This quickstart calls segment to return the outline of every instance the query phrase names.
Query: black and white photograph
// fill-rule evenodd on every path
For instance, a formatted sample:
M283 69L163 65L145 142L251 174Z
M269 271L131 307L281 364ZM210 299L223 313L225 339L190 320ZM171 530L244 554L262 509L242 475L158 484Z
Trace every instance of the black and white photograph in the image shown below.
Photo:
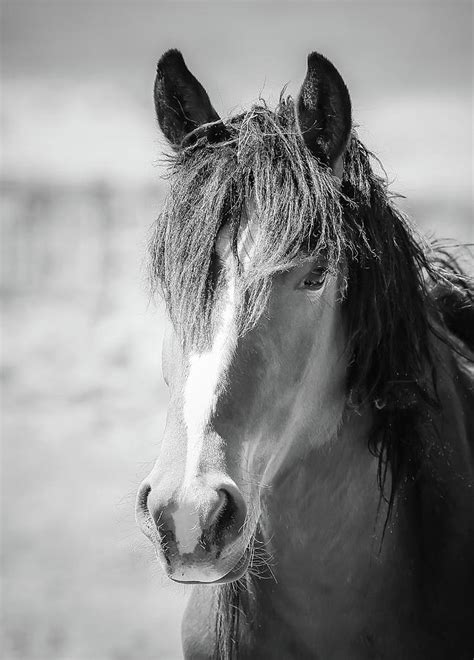
M473 1L469 0L228 0L0 0L1 392L0 657L10 660L474 660L474 436Z

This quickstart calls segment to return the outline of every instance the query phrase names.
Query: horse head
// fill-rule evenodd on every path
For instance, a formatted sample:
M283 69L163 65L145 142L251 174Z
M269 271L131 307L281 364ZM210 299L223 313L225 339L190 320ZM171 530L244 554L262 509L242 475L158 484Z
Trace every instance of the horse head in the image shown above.
M171 50L159 60L155 85L155 104L159 125L176 154L177 178L186 178L178 164L199 152L199 144L206 144L211 172L203 166L200 181L187 184L200 201L187 200L195 208L211 188L214 195L212 211L216 216L212 229L204 218L201 226L191 227L170 212L164 232L175 233L177 249L187 251L189 259L170 253L170 243L158 257L164 270L181 268L168 291L170 312L163 349L163 374L171 395L160 458L139 489L136 514L144 532L153 542L166 571L173 580L184 582L225 582L237 579L247 570L266 489L280 476L286 465L304 455L305 446L328 442L339 426L345 405L347 353L341 313L341 292L345 285L344 268L336 268L337 256L329 253L321 237L326 219L312 188L324 189L324 202L337 215L344 152L351 133L351 103L345 84L333 64L315 52L309 56L307 73L296 104L290 106L295 143L301 148L298 164L291 154L270 165L276 176L270 189L259 181L255 165L245 183L235 175L219 211L220 196L212 187L212 149L228 150L227 162L236 164L247 147L258 153L258 147L241 138L245 116L227 125L218 117L205 90L187 68L179 51ZM194 277L193 309L183 322L182 304ZM292 177L301 191L298 204L286 190ZM263 113L254 122L275 121L273 135L279 135L276 120ZM319 222L319 244L314 245L315 223ZM179 280L186 281L185 290L179 291ZM198 269L207 271L206 278L199 278ZM283 134L278 149L286 149ZM199 297L207 299L199 308ZM257 140L266 134L264 126ZM192 323L201 329L193 333Z

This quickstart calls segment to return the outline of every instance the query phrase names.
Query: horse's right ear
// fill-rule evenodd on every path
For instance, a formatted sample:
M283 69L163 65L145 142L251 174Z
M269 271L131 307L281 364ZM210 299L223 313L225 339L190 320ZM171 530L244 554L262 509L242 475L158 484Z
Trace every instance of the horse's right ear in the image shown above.
M174 148L178 149L187 135L204 124L218 122L220 118L212 106L209 98L204 88L188 69L179 50L173 49L166 52L158 62L154 90L154 99L157 118L162 132Z

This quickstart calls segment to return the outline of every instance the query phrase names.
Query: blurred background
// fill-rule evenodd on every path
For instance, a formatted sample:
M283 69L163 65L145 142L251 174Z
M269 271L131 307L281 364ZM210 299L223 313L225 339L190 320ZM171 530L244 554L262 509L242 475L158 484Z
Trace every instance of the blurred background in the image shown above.
M221 114L237 111L261 96L274 103L285 83L295 96L305 74L307 53L318 49L336 64L349 86L360 136L385 165L393 190L407 196L401 203L424 233L472 243L472 2L314 2L310 3L85 1L3 0L1 7L1 136L2 378L2 577L3 657L9 660L84 660L173 659L181 657L179 626L188 591L163 579L149 546L134 524L134 492L158 453L167 400L161 378L160 357L163 310L149 301L146 280L146 242L166 189L160 157L161 145L154 118L152 91L156 60L168 47L179 47Z

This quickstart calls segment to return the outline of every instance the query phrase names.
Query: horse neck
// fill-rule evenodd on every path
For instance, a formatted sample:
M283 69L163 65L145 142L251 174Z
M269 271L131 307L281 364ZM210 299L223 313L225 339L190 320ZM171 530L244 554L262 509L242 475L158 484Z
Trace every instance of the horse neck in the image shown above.
M262 503L261 534L270 556L267 579L254 580L256 597L263 605L272 602L271 619L262 622L262 629L275 629L275 620L279 620L288 631L288 638L304 639L318 634L324 636L326 630L317 626L326 626L331 621L350 620L349 629L340 633L350 635L353 629L365 626L363 618L369 616L373 605L374 616L389 620L394 613L393 609L380 614L384 597L382 592L377 594L371 587L375 584L382 590L394 585L392 592L398 589L400 601L413 601L412 585L405 584L400 589L397 585L413 555L406 546L404 530L405 516L397 516L397 524L390 527L382 545L382 538L387 511L377 484L377 459L369 452L367 444L371 421L370 416L351 413L346 418L336 437L328 441L324 447L312 450L293 464L276 482ZM267 612L269 608L256 606L255 611ZM366 599L369 590L371 602Z

